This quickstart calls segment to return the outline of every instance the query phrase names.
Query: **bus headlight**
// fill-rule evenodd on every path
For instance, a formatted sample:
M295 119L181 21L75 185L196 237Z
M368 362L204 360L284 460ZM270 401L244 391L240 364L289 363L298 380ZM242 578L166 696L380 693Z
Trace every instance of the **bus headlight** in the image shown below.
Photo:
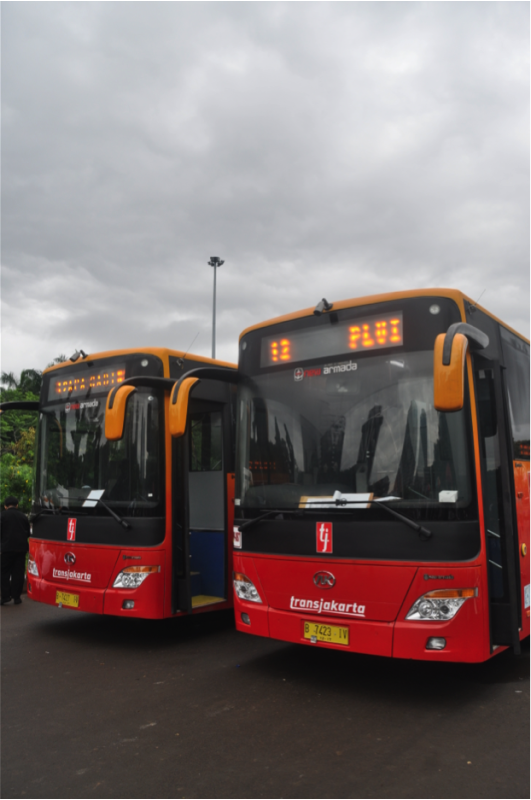
M117 576L113 584L113 588L135 589L139 587L147 577L150 574L160 572L160 566L133 566L123 569Z
M261 598L256 588L247 576L241 573L235 572L233 575L233 581L235 590L237 597L249 602L262 603Z
M406 616L407 620L432 621L446 621L453 618L467 599L477 596L478 592L477 588L471 588L467 589L442 589L432 591L420 597L414 604Z
M27 566L27 573L33 575L39 578L39 574L38 569L36 563L33 558L29 557L28 559Z

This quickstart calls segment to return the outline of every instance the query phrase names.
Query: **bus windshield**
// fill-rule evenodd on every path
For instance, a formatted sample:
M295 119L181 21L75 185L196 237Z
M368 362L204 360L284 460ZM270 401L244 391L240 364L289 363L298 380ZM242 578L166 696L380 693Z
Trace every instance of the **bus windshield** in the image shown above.
M433 354L431 350L401 352L395 354L365 353L360 357L333 364L317 364L308 369L280 366L254 378L239 387L239 446L237 495L241 506L286 509L304 506L310 498L333 497L336 492L346 495L371 495L397 506L433 509L463 509L471 504L472 490L464 411L448 414L437 412L433 406Z
M163 425L160 417L159 400L148 390L139 389L128 400L123 438L118 441L107 441L104 431L106 391L88 393L88 399L77 397L73 400L61 400L44 406L41 410L39 426L39 447L36 467L35 494L35 506L46 509L81 509L91 490L103 490L102 500L120 514L126 516L162 516L163 510L161 459L162 453L161 435ZM96 515L109 515L99 502L89 513Z

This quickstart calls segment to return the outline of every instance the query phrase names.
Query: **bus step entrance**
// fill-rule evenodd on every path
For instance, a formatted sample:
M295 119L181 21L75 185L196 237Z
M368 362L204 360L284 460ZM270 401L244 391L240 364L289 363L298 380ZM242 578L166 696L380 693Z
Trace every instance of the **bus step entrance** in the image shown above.
M208 605L225 602L225 598L216 597L205 595L201 595L192 596L192 607L193 609Z
M203 580L200 572L196 571L190 572L191 581L192 609L227 601L226 598L205 594L204 591Z

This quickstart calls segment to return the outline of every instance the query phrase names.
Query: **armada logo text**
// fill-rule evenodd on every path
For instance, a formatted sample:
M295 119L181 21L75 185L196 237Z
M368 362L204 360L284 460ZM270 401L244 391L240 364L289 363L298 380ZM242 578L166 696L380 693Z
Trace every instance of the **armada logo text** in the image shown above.
M99 407L99 400L94 400L92 401L83 402L77 403L66 403L65 407L65 411L68 412L72 410L76 410L88 408L95 408Z
M319 600L297 598L292 596L290 602L290 609L295 610L304 610L319 614L324 613L331 613L352 617L365 618L365 606L354 603L346 603L329 600L325 601L322 598Z
M356 362L349 361L335 364L324 365L323 369L323 374L325 375L346 372L353 371L357 370L357 366L358 366Z
M53 568L53 578L59 578L65 580L74 580L89 583L91 582L91 574L86 572L76 572L75 570L65 569L59 569Z

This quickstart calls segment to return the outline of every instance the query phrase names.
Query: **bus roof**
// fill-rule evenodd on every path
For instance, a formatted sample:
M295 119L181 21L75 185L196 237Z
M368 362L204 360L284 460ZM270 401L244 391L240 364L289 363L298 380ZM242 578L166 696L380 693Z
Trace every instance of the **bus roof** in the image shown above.
M211 364L231 368L237 368L237 365L232 363L195 355L191 353L166 348L150 347L140 347L136 348L111 350L93 353L89 354L79 362L71 362L70 358L66 362L61 362L45 369L42 374L46 374L54 370L72 366L73 363L86 363L87 359L91 360L138 353L143 354L149 354L157 356L161 359L165 367L169 366L168 360L170 356L202 362L206 364Z
M334 310L338 310L378 303L382 303L403 298L434 296L451 298L456 302L462 315L463 320L465 320L465 311L464 302L466 301L486 314L520 338L529 343L528 339L459 290L444 288L428 288L405 291L372 295L333 302ZM267 320L261 323L246 328L240 335L239 339L251 331L277 324L313 315L314 306L288 314Z

